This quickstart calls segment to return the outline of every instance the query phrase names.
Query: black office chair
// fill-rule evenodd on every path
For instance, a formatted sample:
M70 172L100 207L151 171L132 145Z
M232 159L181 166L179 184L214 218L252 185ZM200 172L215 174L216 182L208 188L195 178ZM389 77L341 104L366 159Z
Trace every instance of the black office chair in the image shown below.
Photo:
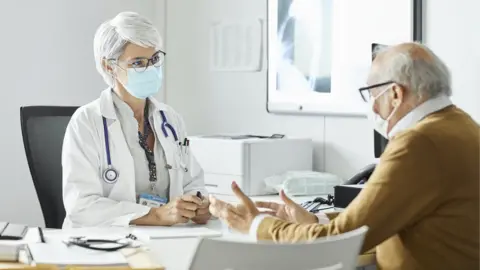
M62 190L62 173L61 156L63 141L66 129L71 117L78 107L41 106L20 107L21 127L25 151L31 175L47 228L61 228L65 217L65 211L63 203Z

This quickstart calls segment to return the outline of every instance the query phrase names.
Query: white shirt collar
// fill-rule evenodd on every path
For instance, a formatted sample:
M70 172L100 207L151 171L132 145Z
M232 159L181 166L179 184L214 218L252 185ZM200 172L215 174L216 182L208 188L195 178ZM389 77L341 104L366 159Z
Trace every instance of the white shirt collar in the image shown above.
M414 109L397 122L397 123L391 130L388 135L389 139L390 138L402 131L403 131L415 125L416 123L432 113L439 111L452 104L452 102L449 97L445 96L446 95L442 95L426 101Z

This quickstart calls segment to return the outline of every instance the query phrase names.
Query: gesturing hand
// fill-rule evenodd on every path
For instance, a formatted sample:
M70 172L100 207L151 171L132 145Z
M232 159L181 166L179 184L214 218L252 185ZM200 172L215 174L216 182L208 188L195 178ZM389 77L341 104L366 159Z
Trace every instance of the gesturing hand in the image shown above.
M248 233L254 218L259 214L259 212L252 200L245 195L234 181L232 184L232 190L241 202L239 205L235 206L232 205L223 201L219 200L212 196L210 196L210 211L212 215L222 220L231 228L239 232Z
M262 213L269 214L290 222L301 223L317 223L318 219L314 214L309 212L286 196L283 190L280 193L280 197L285 204L280 204L272 202L259 201L255 203L256 207L269 209L268 211L260 212Z

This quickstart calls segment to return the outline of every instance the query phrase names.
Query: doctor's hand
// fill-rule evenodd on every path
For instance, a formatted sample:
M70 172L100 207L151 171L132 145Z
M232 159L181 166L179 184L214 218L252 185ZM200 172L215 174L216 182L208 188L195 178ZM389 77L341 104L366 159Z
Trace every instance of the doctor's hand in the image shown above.
M196 212L196 216L191 219L194 223L201 224L206 224L211 217L211 214L209 210L210 203L208 199L209 198L203 197L202 202L202 203L198 208Z
M167 204L158 208L157 211L157 216L159 220L160 225L169 226L180 223L188 223L189 219L193 218L197 215L196 212L202 205L202 200L196 196L190 195L184 195L173 200Z
M249 233L250 228L252 223L254 219L259 213L257 208L250 198L247 197L241 190L234 181L232 184L232 189L235 195L239 198L241 203L235 206L220 200L219 200L212 196L210 198L210 211L212 215L220 219L226 223L230 228L242 233Z
M311 224L312 223L318 223L318 219L316 215L308 211L285 195L283 189L280 193L280 197L285 204L280 204L273 202L258 201L254 204L259 208L265 208L270 210L260 212L263 214L268 214L290 222L299 223Z

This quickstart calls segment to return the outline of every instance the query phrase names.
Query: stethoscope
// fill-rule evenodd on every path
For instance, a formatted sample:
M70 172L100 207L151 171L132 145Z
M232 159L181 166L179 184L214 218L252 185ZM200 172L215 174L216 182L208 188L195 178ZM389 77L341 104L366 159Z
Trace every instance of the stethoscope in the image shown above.
M115 183L118 180L119 174L118 170L112 165L111 159L109 139L108 132L108 127L106 118L102 116L103 120L104 136L105 143L105 147L107 163L107 168L104 170L102 175L105 182L111 184ZM161 130L166 139L170 136L168 132L169 130L172 135L174 139L176 145L181 147L177 133L172 125L168 122L164 111L159 111L162 119ZM181 157L181 166L185 172L189 172L187 166L182 162L183 158L184 151L181 149L179 149ZM171 165L167 164L166 167L168 169L174 169Z
M137 240L137 237L132 234L130 234L123 238L114 240L104 239L90 239L86 237L81 236L77 237L71 237L67 240L63 241L68 247L73 245L84 248L93 250L104 251L116 251L126 247L133 246L135 241ZM102 246L104 245L109 245L106 247Z

